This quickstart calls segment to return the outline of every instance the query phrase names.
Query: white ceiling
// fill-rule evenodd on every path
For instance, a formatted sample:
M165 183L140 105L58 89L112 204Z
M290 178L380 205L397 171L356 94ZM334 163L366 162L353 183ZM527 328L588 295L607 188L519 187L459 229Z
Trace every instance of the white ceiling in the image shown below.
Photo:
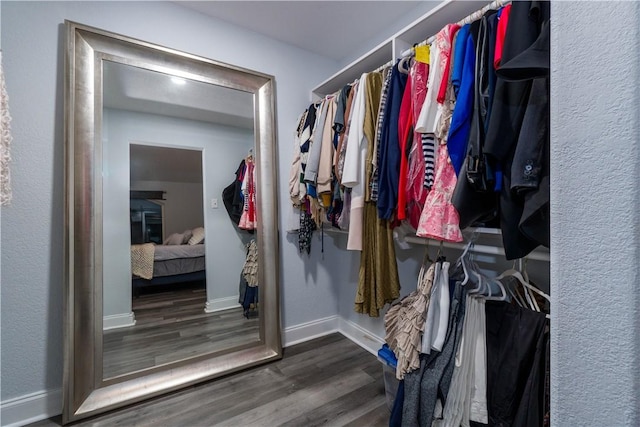
M188 119L252 129L254 124L253 117L254 111L253 94L191 80L182 80L182 84L176 84L169 75L123 64L105 61L103 69L104 82L103 101L105 107Z
M268 36L272 38L339 61L351 56L356 52L360 52L363 47L371 47L371 40L378 40L381 34L389 35L389 28L395 29L398 21L406 21L411 12L416 11L413 19L417 19L424 11L440 3L436 1L255 1L178 1L177 4Z

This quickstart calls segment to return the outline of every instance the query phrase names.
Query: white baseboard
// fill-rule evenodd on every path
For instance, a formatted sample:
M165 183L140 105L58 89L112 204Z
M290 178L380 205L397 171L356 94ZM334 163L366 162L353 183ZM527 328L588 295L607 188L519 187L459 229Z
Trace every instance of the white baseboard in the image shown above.
M215 299L206 302L204 311L207 313L212 313L225 310L231 309L240 306L239 301L239 295L234 296Z
M286 347L300 343L332 333L338 332L339 323L340 317L336 315L292 326L284 329L283 334L283 347Z
M376 356L379 349L384 343L384 339L375 335L353 322L340 318L339 327L339 331L340 333L372 354Z
M108 330L126 327L134 326L136 323L135 316L133 312L128 313L112 315L108 315L103 317L103 330Z
M58 389L33 393L16 398L3 401L0 406L0 424L5 427L15 427L22 426L45 419L61 414L62 410L62 390Z

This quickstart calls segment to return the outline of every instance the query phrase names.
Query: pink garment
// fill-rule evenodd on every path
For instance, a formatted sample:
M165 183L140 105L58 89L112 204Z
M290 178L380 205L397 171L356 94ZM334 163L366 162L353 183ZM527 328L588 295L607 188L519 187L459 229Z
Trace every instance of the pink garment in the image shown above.
M407 179L405 188L406 194L406 216L410 224L414 229L418 229L419 219L422 211L428 194L428 189L424 187L425 161L421 144L421 137L419 133L414 132L413 143L409 154ZM414 128L425 98L427 91L427 81L430 65L415 61L412 66L410 72L410 76L413 106L413 110L412 119Z
M245 206L239 222L239 228L247 230L253 230L257 228L256 209L256 196L255 192L256 188L255 175L255 163L251 160L247 159L246 162L247 165L244 177L245 189L243 189L245 200Z
M451 202L453 192L456 186L457 180L454 168L450 161L445 136L436 135L438 143L434 184L428 195L421 214L416 234L421 237L453 242L462 242L463 238L459 226L459 214ZM452 24L447 26L437 34L436 39L440 54L439 61L445 61L451 55L451 30L455 28ZM451 120L451 114L441 114L437 128L447 128L448 123L441 122ZM440 108L446 109L446 105L440 104ZM449 81L449 90L452 85ZM435 82L438 86L441 82Z
M436 167L434 185L427 197L425 205L420 218L419 225L417 229L417 236L452 242L459 242L464 241L459 226L459 214L451 202L452 195L457 182L455 171L450 161L448 154L447 145L441 143L438 147L438 158L436 162Z

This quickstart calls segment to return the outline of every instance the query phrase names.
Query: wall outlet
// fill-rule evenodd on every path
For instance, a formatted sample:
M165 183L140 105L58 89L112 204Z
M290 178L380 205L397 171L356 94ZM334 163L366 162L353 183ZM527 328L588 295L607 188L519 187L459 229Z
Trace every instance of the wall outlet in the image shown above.
M213 198L212 200L211 198L211 208L213 209L217 209L218 207L218 200L217 198Z

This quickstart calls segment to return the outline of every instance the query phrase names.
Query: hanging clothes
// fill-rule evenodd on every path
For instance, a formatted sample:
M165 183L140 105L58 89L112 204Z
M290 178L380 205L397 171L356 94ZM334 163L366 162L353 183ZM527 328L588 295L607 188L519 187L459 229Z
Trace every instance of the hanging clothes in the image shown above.
M494 85L489 82L495 80L493 61L489 54L490 40L495 39L495 35L491 35L489 21L496 16L497 11L489 11L476 23L478 28L472 26L471 33L476 38L473 61L472 92L470 98L473 99L463 164L459 174L452 201L459 214L461 229L474 225L488 226L498 216L498 195L496 191L496 181L502 181L499 174L500 166L493 159L484 153L486 128L488 124L487 120L490 114L489 103L493 96L492 90Z
M378 218L376 203L372 199L372 190L369 194L365 193L365 200L363 216L363 249L361 256L358 283L355 300L354 310L359 313L366 314L372 317L378 317L381 309L388 303L392 302L400 296L400 289L393 231L388 221ZM374 146L376 123L379 123L378 114L383 112L378 108L384 103L380 100L383 92L381 88L383 76L379 73L372 73L367 80L365 107L365 117L363 130L368 146L365 164L373 169ZM365 188L370 188L370 182L365 182Z
M304 173L304 183L315 186L316 181L320 164L320 156L322 149L325 124L328 116L329 105L334 101L324 98L319 107L320 114L318 115L311 134L309 152Z
M486 305L487 359L487 390L489 425L511 427L541 426L543 422L544 410L545 359L547 335L545 334L546 320L544 313L539 313L503 302L487 301Z
M433 421L437 403L442 408L446 402L455 363L455 353L459 345L462 334L462 329L465 316L466 290L458 282L455 286L450 308L448 327L445 343L441 352L434 352L429 355L420 355L420 368L407 374L404 380L404 398L402 416L403 426L431 426Z
M396 378L401 381L406 374L420 368L420 362L421 334L429 302L436 270L440 264L433 264L425 271L424 264L421 269L416 290L408 295L399 302L391 306L385 316L385 341L393 351L397 359Z
M549 62L550 26L548 20L543 22L540 35L531 47L501 66L497 73L507 81L529 80L533 79L527 107L518 139L511 168L511 190L524 198L522 215L519 224L519 230L530 239L548 247L550 243L549 217L550 187L550 144L549 123L550 119L549 94Z
M516 154L525 153L529 150L518 151L516 146L520 144L520 134L525 138L521 141L523 145L537 136L531 134L532 129L547 131L548 123L537 129L547 114L548 96L545 82L537 83L532 99L531 93L534 80L510 81L500 76L499 70L491 117L486 136L485 152L502 165L504 183L500 195L500 219L504 246L507 259L514 259L524 257L539 245L548 243L548 205L545 201L548 190L547 183L540 190L529 195L529 200L534 200L533 207L528 212L534 212L528 233L524 232L520 225L525 208L525 196L513 191L512 184L513 172L511 167L514 162L525 167L516 171L517 175L537 168L543 168L538 159L544 160L545 155L534 158L515 158ZM549 21L550 7L547 2L520 1L512 3L509 15L500 63L505 64L512 60L532 46L540 37L545 22ZM533 110L528 118L529 127L523 131L523 122L531 100ZM545 151L545 143L539 145ZM540 233L542 237L538 237L534 233ZM540 200L533 196L540 195Z
M406 211L407 220L414 229L417 229L419 225L419 219L425 203L429 189L433 185L432 181L427 185L427 175L433 178L434 167L435 163L433 155L429 156L423 150L423 143L421 134L415 131L416 123L426 96L429 65L415 60L410 71L412 106L412 115L414 131L413 134L413 142L409 154L406 189L405 187L407 204Z
M223 203L231 220L234 224L238 225L244 209L244 203L242 199L242 188L243 174L245 170L245 160L243 159L240 164L235 173L236 177L232 183L223 190L222 195Z
M355 97L358 90L358 82L353 84L353 85L348 95L347 100L344 117L344 132L341 133L336 151L336 155L334 161L334 172L339 183L341 183L342 179L342 174L344 167L344 163L350 127L351 110L352 110Z
M438 138L438 159L436 163L436 173L434 187L427 197L424 208L421 214L419 226L415 235L446 241L459 242L463 240L459 225L459 218L457 212L451 203L452 194L456 184L456 175L449 158L446 139ZM452 33L458 27L454 24L450 24L437 34L435 42L439 56L432 66L446 66L446 61L440 56L450 56ZM436 115L440 121L449 119L441 113ZM447 128L446 124L436 124L434 130L440 128ZM433 75L441 75L439 72Z
M483 297L468 296L466 300L465 316L461 340L455 359L456 361L449 391L443 411L442 420L437 425L444 427L470 426L470 421L475 421L484 424L488 424L488 416L486 396L486 383L484 391L478 389L473 386L483 381L476 382L476 374L479 374L477 379L481 380L486 374L486 362L484 358L486 341L482 332L485 328L485 301ZM479 362L477 368L475 362Z
M348 234L347 249L361 251L363 247L363 215L365 195L365 164L367 153L368 143L365 138L363 127L364 127L367 91L367 82L368 74L364 73L359 80L360 84L353 105L351 116L349 120L348 141L346 145L342 178L342 185L351 189L350 224Z
M388 97L391 85L392 69L389 68L384 70L383 86L382 86L380 102L378 110L378 118L376 122L375 138L373 146L372 169L371 180L369 185L371 193L371 201L378 202L379 182L379 168L381 156L382 125L385 121Z
M316 224L313 219L310 211L311 209L309 200L305 200L299 211L300 219L300 224L298 234L298 246L300 254L301 253L305 252L310 255L312 235L316 228Z
M246 230L253 230L257 228L256 201L256 187L255 164L252 157L248 157L245 160L246 169L244 174L244 178L241 187L244 200L244 209L238 224L239 228Z
M382 125L382 131L380 143L380 155L378 168L379 172L378 181L378 199L377 203L378 215L381 219L392 220L396 215L399 177L400 155L398 136L398 118L403 95L408 76L408 69L401 71L398 67L400 61L393 67L385 115Z
M246 250L247 252L245 262L243 266L242 273L243 277L247 282L248 287L254 287L258 286L258 252L256 240L252 239L250 243L247 246Z
M306 187L302 178L301 180L302 168L302 155L301 150L302 140L306 138L305 133L311 131L305 127L307 122L306 118L309 110L307 109L298 118L296 131L294 133L294 140L293 159L290 171L289 180L289 196L291 201L294 206L299 208L302 201L306 195Z
M328 103L328 107L322 133L320 152L317 173L315 180L317 188L317 194L321 197L332 192L332 182L333 160L335 149L333 143L333 125L332 120L336 115L337 104L333 98ZM324 204L324 207L328 208L327 204Z
M400 157L397 208L397 219L401 221L407 218L406 212L407 200L407 192L406 190L408 178L409 158L409 153L414 142L414 136L412 98L413 91L412 88L412 79L411 75L407 80L401 103L398 120L398 138L400 145Z
M434 285L431 290L431 296L429 300L428 312L423 326L421 353L426 354L430 354L432 349L436 351L441 351L445 340L448 327L449 310L450 306L449 275L449 262L436 262L436 270L434 276Z
M447 140L449 155L456 174L459 175L466 153L466 149L470 127L470 123L473 101L474 63L475 59L471 29L471 24L467 24L460 29L456 38L456 44L454 48L454 63L451 81L455 95L455 103Z

